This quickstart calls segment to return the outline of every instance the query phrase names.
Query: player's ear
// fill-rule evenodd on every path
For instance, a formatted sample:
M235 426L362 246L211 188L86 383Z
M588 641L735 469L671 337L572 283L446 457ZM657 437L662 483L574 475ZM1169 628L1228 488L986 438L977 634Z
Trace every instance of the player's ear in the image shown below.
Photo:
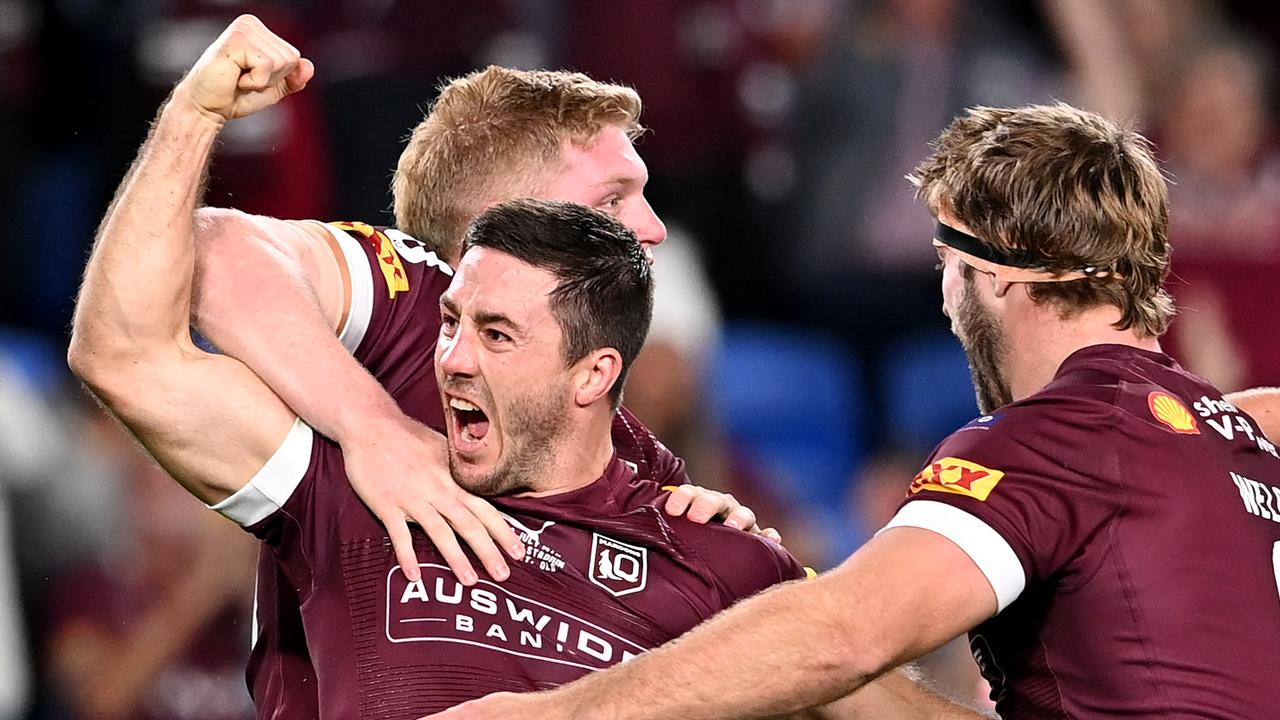
M581 407L586 407L606 397L622 371L623 364L620 354L615 348L605 347L593 351L575 363L571 381L571 387L575 404Z
M991 276L993 293L997 297L1004 297L1015 284L1011 282L1000 279L994 276Z

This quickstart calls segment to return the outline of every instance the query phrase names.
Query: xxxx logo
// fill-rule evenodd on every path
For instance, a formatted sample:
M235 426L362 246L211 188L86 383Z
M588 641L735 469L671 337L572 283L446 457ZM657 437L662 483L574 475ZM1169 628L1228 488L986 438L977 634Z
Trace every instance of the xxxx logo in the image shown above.
M396 251L394 241L381 231L365 223L359 222L334 222L334 226L340 229L360 234L371 244L379 263L379 268L385 278L390 299L394 299L398 293L410 291L408 279L400 258Z
M951 457L938 458L914 477L908 492L913 495L922 491L942 492L969 496L983 502L1005 474L1001 471L991 469L967 460Z

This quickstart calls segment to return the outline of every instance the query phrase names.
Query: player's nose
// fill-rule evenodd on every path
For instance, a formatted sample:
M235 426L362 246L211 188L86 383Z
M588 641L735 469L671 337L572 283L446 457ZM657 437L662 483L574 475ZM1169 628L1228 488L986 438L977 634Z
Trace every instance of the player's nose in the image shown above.
M666 226L658 216L645 198L641 196L635 215L629 225L635 232L642 246L649 250L665 241L667 234Z
M441 371L450 376L474 376L478 371L477 357L474 339L466 333L460 332L452 338L440 338L441 350L438 360Z

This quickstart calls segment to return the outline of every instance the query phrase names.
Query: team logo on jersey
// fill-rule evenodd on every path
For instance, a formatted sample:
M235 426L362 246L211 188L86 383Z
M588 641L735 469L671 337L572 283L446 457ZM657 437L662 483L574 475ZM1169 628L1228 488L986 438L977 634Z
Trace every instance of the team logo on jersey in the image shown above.
M984 502L1003 476L1004 472L991 469L967 460L951 457L943 457L934 461L917 474L910 485L909 494L913 495L923 491L943 492L968 496Z
M619 597L644 590L647 582L647 549L608 538L593 532L591 563L589 574L590 581L616 597Z
M378 259L379 267L386 281L390 299L394 299L399 292L408 292L410 288L405 270L393 242L382 232L363 222L337 222L332 225L341 229L358 233L363 236L371 244Z
M1189 410L1180 400L1165 392L1157 391L1150 393L1148 397L1148 405L1153 417L1174 432L1180 434L1197 435L1201 434L1196 420Z

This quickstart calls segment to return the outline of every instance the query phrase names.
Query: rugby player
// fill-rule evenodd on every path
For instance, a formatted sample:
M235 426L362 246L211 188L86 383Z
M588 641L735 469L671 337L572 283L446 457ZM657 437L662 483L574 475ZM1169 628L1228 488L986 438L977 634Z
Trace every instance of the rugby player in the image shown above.
M245 362L317 431L340 442L351 483L389 531L394 550L412 580L417 578L408 520L417 521L466 585L478 579L452 531L455 526L493 577L501 580L510 571L489 535L517 558L524 548L493 507L457 488L446 467L441 408L430 366L440 318L436 300L449 282L448 264L458 261L465 226L485 207L523 195L573 201L599 208L635 230L646 250L664 240L665 230L644 197L647 169L630 142L639 131L640 99L631 89L564 72L525 72L493 67L449 83L410 140L400 160L394 187L397 220L404 232L355 223L292 222L208 208L198 213L194 316L199 327L222 351ZM296 593L269 552L260 557L249 682L260 717L314 717L316 677L308 657ZM704 523L715 514L731 527L754 528L754 515L730 496L688 486L682 464L623 407L615 417L614 440L621 457L635 465L642 478L677 487L665 508ZM269 30L248 16L238 21L259 37L269 37Z
M275 552L285 580L298 591L319 688L318 717L401 717L430 712L497 689L532 690L553 685L659 645L741 597L805 571L776 543L718 525L702 526L664 516L665 492L619 456L612 437L624 373L643 342L652 303L649 268L635 235L602 214L577 206L526 201L492 208L474 226L458 271L440 302L440 336L430 360L404 342L386 349L385 363L411 379L433 371L447 405L452 473L471 491L509 494L499 502L507 521L519 530L526 553L505 584L456 582L439 547L417 545L412 578L390 550L387 531L351 490L339 445L315 433L238 360L197 350L187 329L194 268L193 219L213 142L225 122L254 112L305 86L314 69L293 49L248 21L235 24L208 50L166 103L100 228L78 305L69 357L72 367L185 488L256 535ZM900 678L864 700L904 710L940 706L939 718L966 716ZM400 275L388 273L383 289L397 288Z
M1174 311L1162 284L1168 270L1167 186L1149 146L1140 136L1094 114L1060 104L1009 109L977 108L954 120L912 178L938 223L934 240L941 263L943 307L970 359L983 415L946 438L912 482L903 506L887 527L838 568L813 581L777 588L732 609L668 647L546 694L498 695L438 715L443 719L592 717L604 719L764 717L826 702L966 631L1002 718L1273 718L1280 702L1280 457L1256 420L1237 403L1160 352L1159 339Z

